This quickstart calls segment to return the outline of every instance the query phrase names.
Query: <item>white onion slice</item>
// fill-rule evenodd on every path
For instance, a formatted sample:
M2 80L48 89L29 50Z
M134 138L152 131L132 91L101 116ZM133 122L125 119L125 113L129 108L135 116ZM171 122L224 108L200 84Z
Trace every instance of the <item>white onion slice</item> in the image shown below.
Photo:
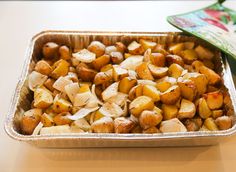
M75 120L77 120L83 118L92 112L96 111L99 107L95 107L97 108L90 108L92 109L84 108L81 109L72 116L68 116L68 119Z
M32 134L33 135L37 135L41 132L40 131L43 127L43 123L39 122L39 123L35 128Z
M86 49L81 49L83 50L78 51L80 52L74 53L71 55L76 58L78 60L85 63L89 63L93 62L96 58L96 54L95 54L91 52Z
M35 71L33 71L30 75L29 73L28 81L28 85L30 89L31 90L33 91L38 87L42 85L43 85L43 84L47 79L48 77L47 76Z

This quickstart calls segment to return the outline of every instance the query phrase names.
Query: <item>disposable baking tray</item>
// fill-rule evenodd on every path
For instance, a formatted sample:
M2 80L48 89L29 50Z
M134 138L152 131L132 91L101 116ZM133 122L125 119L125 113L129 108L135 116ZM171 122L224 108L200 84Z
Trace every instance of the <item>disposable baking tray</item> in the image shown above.
M46 136L38 135L24 135L20 134L19 125L19 121L24 111L29 110L32 99L32 93L27 86L27 75L31 72L36 61L41 58L41 47L47 42L52 41L61 44L67 45L74 49L79 49L89 45L89 43L94 40L98 40L107 45L110 45L118 41L126 43L143 38L147 38L157 42L169 44L174 42L187 41L193 41L197 43L209 47L215 54L215 61L217 72L221 75L226 89L230 95L232 102L232 110L236 109L236 96L235 89L229 65L227 59L220 52L204 42L196 38L185 35L180 32L165 32L167 33L159 32L98 32L64 31L43 31L33 37L28 46L24 65L20 79L17 85L11 101L11 103L5 123L5 130L9 136L16 140L26 142L39 147L62 148L89 147L158 147L181 146L189 146L212 145L216 144L224 140L226 136L230 136L236 132L236 125L227 130L221 131L203 131L179 133L168 133L146 134L106 134L84 133L57 135L50 135Z

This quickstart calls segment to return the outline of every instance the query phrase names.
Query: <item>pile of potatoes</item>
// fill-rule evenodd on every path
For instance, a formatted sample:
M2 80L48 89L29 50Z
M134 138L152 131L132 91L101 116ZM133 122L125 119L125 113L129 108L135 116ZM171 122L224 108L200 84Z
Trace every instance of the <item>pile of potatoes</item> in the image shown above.
M149 40L141 39L138 41L133 41L129 44L125 45L121 42L117 42L113 45L105 45L98 41L92 41L88 47L80 50L72 50L72 48L65 45L59 45L53 42L46 43L42 48L42 59L36 63L33 71L29 74L28 81L29 89L33 91L34 97L30 110L26 111L23 115L21 121L21 130L23 134L31 135L44 134L79 133L85 132L102 133L159 133L216 130L225 130L231 128L233 123L233 113L231 101L229 95L221 88L223 87L221 77L214 70L215 66L214 61L214 53L201 45L197 45L193 42L184 42L167 45L158 44Z

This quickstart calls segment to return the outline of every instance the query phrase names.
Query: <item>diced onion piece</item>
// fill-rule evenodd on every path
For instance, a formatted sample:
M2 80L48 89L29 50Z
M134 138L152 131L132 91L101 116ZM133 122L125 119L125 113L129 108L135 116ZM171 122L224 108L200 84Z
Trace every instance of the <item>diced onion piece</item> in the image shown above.
M53 88L57 89L57 90L65 93L65 86L66 86L73 83L72 81L65 77L59 77L55 82L53 85Z
M45 81L46 81L48 77L47 76L35 71L34 71L30 74L29 75L28 81L28 85L30 89L30 90L34 91L37 87L42 86Z
M38 135L40 131L43 127L43 123L39 122L39 123L35 128L32 134L33 135Z
M72 83L65 86L65 91L71 102L74 103L74 99L76 95L79 91L79 87L80 88L78 83Z
M120 106L122 106L126 103L128 96L129 95L119 92L118 91L117 95L114 96L109 98L107 101L107 102L114 103Z
M121 67L126 69L135 71L137 66L139 66L143 61L143 56L137 55L133 55L135 56L131 56L126 59L122 62L121 63L120 65Z
M105 104L101 101L100 100L97 96L95 92L95 86L96 88L95 84L93 84L91 89L92 93L97 100L98 104L102 105Z
M112 117L116 117L114 118L122 116L124 113L121 107L114 103L110 103L108 102L106 103L99 109L100 113L104 115L105 116Z
M83 106L87 104L87 102L88 104L90 100L93 95L92 95L90 91L86 91L88 92L80 93L76 94L76 95L74 99L74 106Z
M83 118L92 112L96 111L98 108L97 106L96 108L92 108L88 109L89 108L83 108L81 109L72 116L68 116L69 119L73 120L77 120Z
M82 50L76 53L73 53L72 56L76 58L78 60L85 63L89 63L93 62L96 58L96 54L95 54L91 52L86 49L82 49Z
M118 82L116 82L112 84L108 87L102 92L102 97L104 101L105 101L112 97L117 95L118 93Z
M153 86L156 87L156 82L154 82L150 80L137 80L138 84L147 85Z
M70 127L69 125L59 125L59 126L43 127L40 131L40 135L44 135L57 134L62 134L69 133L71 132Z

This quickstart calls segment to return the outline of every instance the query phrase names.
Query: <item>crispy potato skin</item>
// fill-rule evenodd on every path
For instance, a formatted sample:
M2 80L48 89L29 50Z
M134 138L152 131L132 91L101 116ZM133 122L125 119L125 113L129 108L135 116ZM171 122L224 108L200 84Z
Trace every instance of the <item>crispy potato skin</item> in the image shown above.
M95 55L96 53L96 57L98 57L102 56L105 52L105 45L102 43L98 41L92 41L88 47L88 49L89 51L94 53Z
M160 98L162 103L167 104L175 104L178 100L180 98L181 92L179 86L175 85L169 88L169 89L162 93L161 94Z
M146 62L144 62L136 68L136 71L138 75L141 79L151 80L155 80L154 79L148 67L148 63Z
M59 45L53 42L49 42L47 43L43 46L42 51L43 56L47 59L51 59L55 58L58 54L58 51Z
M135 125L135 124L132 120L124 118L125 117L118 117L120 118L116 118L114 121L114 125L115 133L128 133L132 130Z
M93 81L97 73L95 70L88 68L87 68L83 66L77 66L76 68L77 74L79 78L86 82L90 82Z

